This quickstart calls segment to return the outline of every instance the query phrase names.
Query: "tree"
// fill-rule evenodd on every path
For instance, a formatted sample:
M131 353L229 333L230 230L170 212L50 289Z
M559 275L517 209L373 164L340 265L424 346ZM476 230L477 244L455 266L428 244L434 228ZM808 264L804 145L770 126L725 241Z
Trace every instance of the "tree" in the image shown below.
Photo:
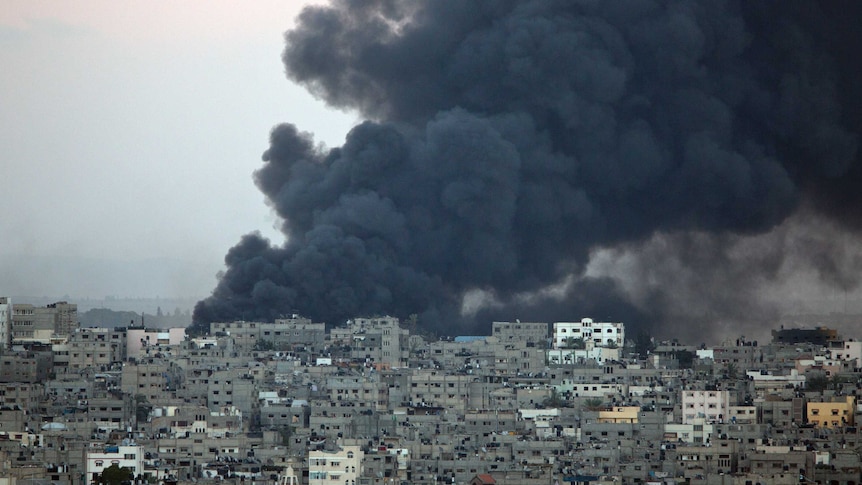
M731 362L728 362L725 369L726 378L730 379L732 380L737 378L738 376L738 369L735 363Z
M119 467L119 465L115 463L103 470L98 479L98 483L105 485L120 485L124 482L131 482L134 477L132 470L127 467Z
M655 346L654 342L651 336L648 332L642 331L636 335L635 340L635 353L637 353L640 358L646 358L652 350L654 350Z
M686 350L680 350L673 353L679 364L679 368L684 369L688 369L692 368L694 361L695 355L693 352Z
M553 408L560 407L563 403L558 391L556 388L552 388L550 396L544 400L543 399L542 405L547 408Z
M567 337L565 340L565 347L568 349L586 349L586 344L583 338Z
M275 351L275 344L269 340L265 340L261 339L256 342L254 348L255 351Z
M417 335L418 329L418 314L414 313L408 316L406 323L407 328L411 335Z
M590 398L584 401L584 405L585 409L589 410L593 410L593 411L602 409L603 403L602 399L598 398Z

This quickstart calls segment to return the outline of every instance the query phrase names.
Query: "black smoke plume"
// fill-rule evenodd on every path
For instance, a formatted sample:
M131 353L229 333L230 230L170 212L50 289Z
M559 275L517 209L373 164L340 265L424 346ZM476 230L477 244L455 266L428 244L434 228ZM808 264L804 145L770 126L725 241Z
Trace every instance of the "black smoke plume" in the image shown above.
M287 36L283 58L288 76L335 108L357 111L368 120L351 130L341 148L324 149L290 123L275 127L255 180L284 222L285 245L275 246L255 234L245 236L226 256L227 267L211 296L196 305L195 324L236 319L269 320L294 311L333 324L353 316L385 313L403 317L416 312L425 326L468 333L491 317L567 319L588 315L624 319L636 325L709 325L712 319L745 319L757 305L738 282L777 277L784 262L783 246L762 248L742 258L729 254L747 246L740 240L770 233L805 205L816 218L828 218L841 228L858 228L862 209L858 139L862 111L859 61L860 34L854 23L862 11L857 2L769 1L580 1L344 0L305 9ZM641 285L649 278L672 281L674 266L687 273L689 297L709 302L692 322L680 302L660 287ZM631 271L615 279L587 272L590 257L600 253L629 257ZM693 270L704 268L721 272L699 280ZM466 311L478 299L477 311Z

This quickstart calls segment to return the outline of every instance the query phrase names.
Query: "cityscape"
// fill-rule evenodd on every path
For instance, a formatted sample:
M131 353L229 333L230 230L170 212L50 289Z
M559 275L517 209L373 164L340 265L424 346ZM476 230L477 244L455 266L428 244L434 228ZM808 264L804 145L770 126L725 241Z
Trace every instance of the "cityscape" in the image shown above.
M586 318L562 322L493 321L489 335L435 336L416 324L416 318L357 317L332 328L296 314L269 322L213 322L207 332L192 332L192 327L149 328L134 320L124 327L80 327L75 303L62 302L38 306L0 297L0 458L2 483L117 484L221 483L282 485L529 484L586 483L725 484L858 483L862 466L862 436L855 423L862 380L862 342L826 327L773 329L770 342L757 342L741 336L715 345L663 341L627 331L625 322L607 322Z
M862 485L862 289L862 28L862 2L850 0L254 0L36 2L5 0L0 13L0 96L0 149L5 207L0 215L0 485Z

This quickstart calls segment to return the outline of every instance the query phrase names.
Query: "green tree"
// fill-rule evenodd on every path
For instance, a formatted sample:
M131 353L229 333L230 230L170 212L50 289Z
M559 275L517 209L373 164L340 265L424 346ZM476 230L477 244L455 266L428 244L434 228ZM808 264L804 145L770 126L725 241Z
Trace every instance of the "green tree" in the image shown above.
M737 366L734 362L730 362L726 365L725 372L726 378L733 380L737 378L739 371Z
M565 347L568 349L586 349L586 344L583 338L567 337L565 340Z
M132 481L134 476L132 470L127 467L120 467L115 463L103 470L98 479L98 483L105 485L120 485L124 482L128 482Z
M547 408L554 408L562 406L563 401L557 389L552 387L550 396L544 400L543 399L542 405Z
M418 315L415 313L409 315L406 321L407 328L411 335L418 335Z
M594 411L602 409L604 404L602 399L598 398L589 398L584 401L584 407L585 409Z
M271 351L276 350L275 345L271 340L259 340L255 343L254 350L257 351Z

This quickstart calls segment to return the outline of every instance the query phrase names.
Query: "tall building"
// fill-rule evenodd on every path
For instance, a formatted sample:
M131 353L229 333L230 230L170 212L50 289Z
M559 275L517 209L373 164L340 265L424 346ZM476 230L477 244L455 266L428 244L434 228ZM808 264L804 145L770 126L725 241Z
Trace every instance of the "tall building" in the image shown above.
M407 342L409 337L409 331L400 327L399 321L396 317L384 316L369 318L356 318L348 321L346 327L339 330L333 340L346 341L352 342L352 357L369 361L391 367L405 367L409 349Z
M12 302L10 297L0 297L0 353L9 347L10 341L10 330L12 318Z
M52 336L68 336L78 327L77 310L77 305L63 301L39 307L29 304L15 304L12 308L12 317L10 334L13 343L50 343Z

